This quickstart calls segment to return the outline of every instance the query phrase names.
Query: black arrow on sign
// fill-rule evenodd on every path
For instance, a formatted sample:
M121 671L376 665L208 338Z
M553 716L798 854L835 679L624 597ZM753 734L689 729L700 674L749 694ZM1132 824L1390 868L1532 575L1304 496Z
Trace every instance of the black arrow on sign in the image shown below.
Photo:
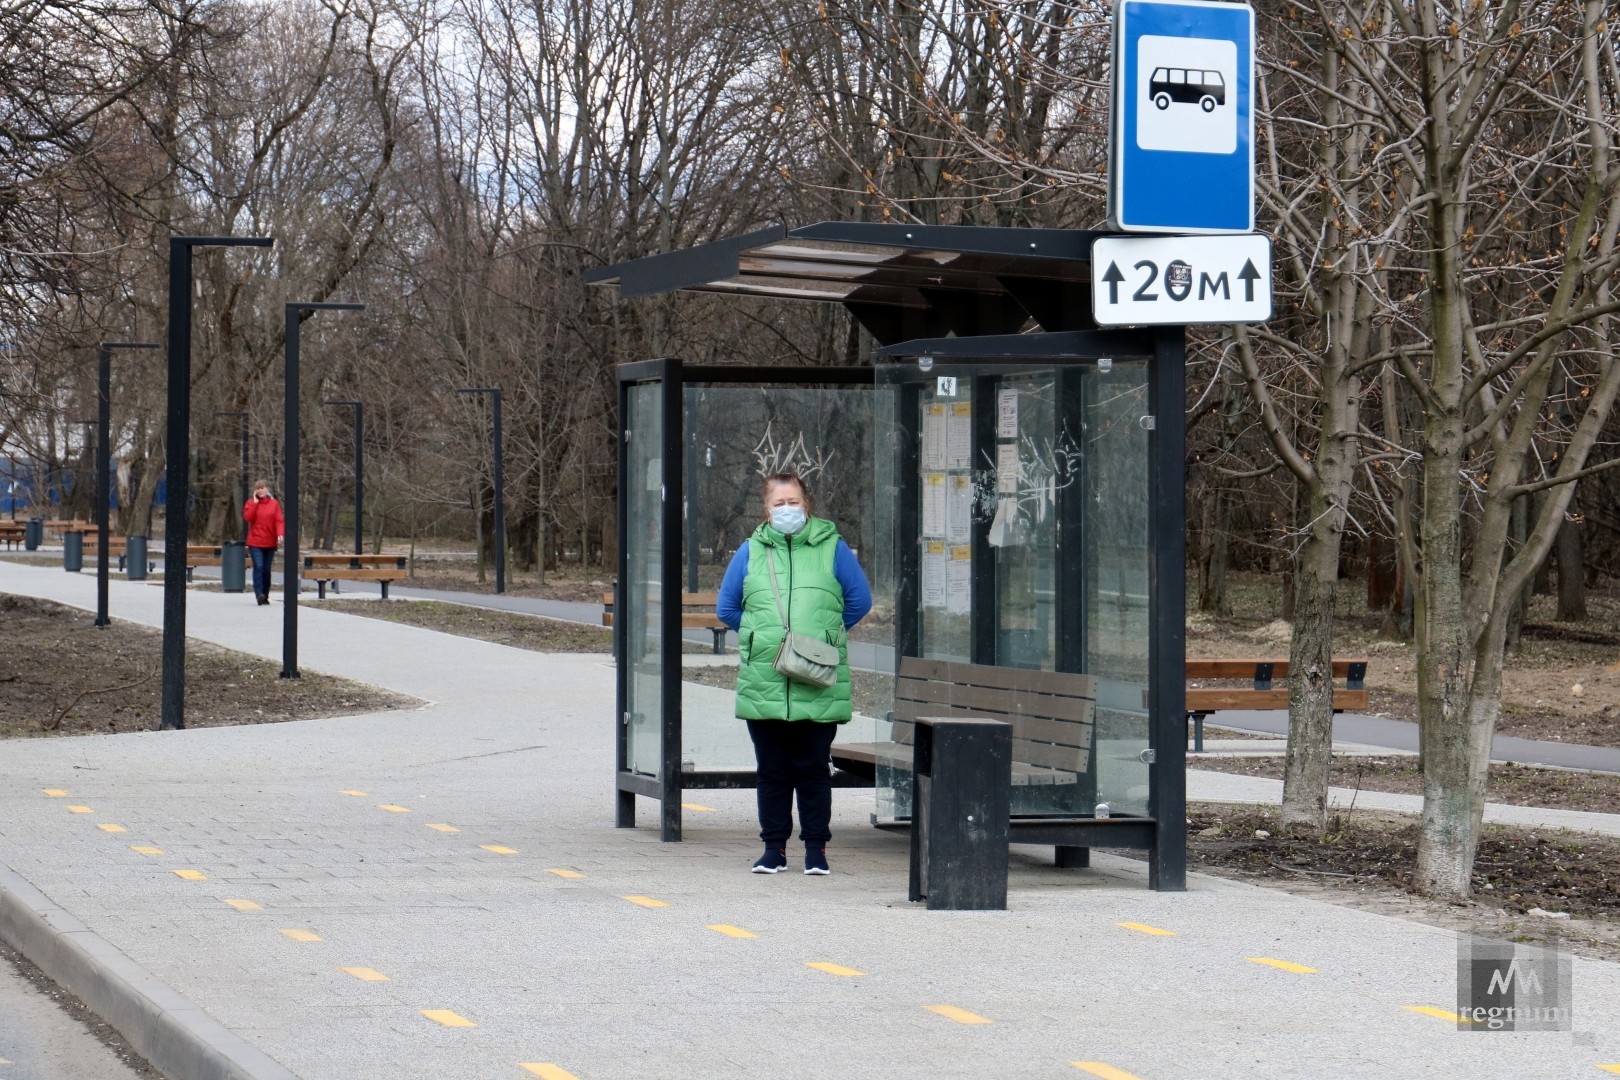
M1125 278L1115 262L1111 261L1109 266L1102 279L1109 285L1109 304L1118 304L1119 300L1118 291L1119 285Z
M1254 301L1255 282L1262 276L1251 260L1246 259L1245 264L1238 276L1245 284L1245 299L1248 303Z

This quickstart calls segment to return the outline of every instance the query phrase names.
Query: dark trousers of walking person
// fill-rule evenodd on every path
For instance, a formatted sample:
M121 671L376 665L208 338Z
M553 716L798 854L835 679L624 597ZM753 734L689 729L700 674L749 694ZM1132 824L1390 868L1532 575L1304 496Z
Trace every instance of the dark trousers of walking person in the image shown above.
M253 591L257 597L268 597L271 590L271 571L278 548L249 547L252 564L252 579Z
M792 834L792 799L797 792L801 839L809 846L824 846L830 838L831 793L830 748L838 728L838 724L807 721L750 720L746 721L755 748L757 765L757 798L762 840L767 844L785 844Z

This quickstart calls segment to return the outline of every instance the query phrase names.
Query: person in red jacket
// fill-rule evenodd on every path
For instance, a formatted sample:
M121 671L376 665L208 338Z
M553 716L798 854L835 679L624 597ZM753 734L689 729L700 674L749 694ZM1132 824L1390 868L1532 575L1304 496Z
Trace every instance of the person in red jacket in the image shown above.
M261 480L256 483L253 495L244 506L243 518L248 527L247 546L252 560L253 586L257 602L260 606L269 604L272 564L279 545L284 537L285 523L280 503L270 494L267 481Z

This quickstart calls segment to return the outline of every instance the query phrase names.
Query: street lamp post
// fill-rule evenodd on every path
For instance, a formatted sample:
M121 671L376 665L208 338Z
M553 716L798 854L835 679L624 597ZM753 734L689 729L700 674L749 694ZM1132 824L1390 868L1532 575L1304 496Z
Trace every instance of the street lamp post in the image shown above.
M496 594L503 594L505 589L506 539L504 516L503 449L501 413L501 389L492 387L456 389L458 394L475 394L486 393L492 395L493 411L493 477L495 501L494 512L496 568Z
M363 404L356 400L327 400L323 403L327 405L352 407L354 416L353 482L354 494L354 553L359 556L363 551L363 528L362 524L363 504Z
M366 309L364 303L288 302L285 306L284 415L284 514L286 522L284 568L283 665L280 678L298 678L297 653L297 596L299 581L299 376L300 356L299 331L304 312L325 310L360 311Z
M185 561L188 536L190 439L192 280L192 253L194 247L271 247L275 241L268 237L226 237L170 236L169 275L166 506L161 730L184 729L184 683L186 604Z
M214 415L218 417L228 417L232 416L240 418L240 499L237 513L239 528L245 542L247 525L241 509L247 503L249 487L249 415L247 411L217 411Z
M110 371L111 351L115 349L155 349L160 347L159 343L139 342L103 342L99 344L98 363L98 407L97 476L97 527L98 543L97 566L97 614L94 626L109 627L109 519L111 491L110 462Z

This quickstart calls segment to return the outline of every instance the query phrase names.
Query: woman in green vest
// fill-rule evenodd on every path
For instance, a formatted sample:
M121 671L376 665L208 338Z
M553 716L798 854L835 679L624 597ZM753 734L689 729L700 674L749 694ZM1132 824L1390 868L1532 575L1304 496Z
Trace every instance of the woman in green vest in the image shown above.
M796 792L807 876L830 874L825 848L830 838L831 792L830 748L838 726L852 719L846 632L872 609L870 587L853 553L830 521L812 516L812 499L800 475L786 471L765 477L762 489L765 519L733 556L718 593L717 615L738 634L739 660L736 712L747 723L756 754L758 811L765 851L751 870L771 875L787 868L786 845L792 831L792 802ZM837 650L836 680L819 687L778 672L775 661L789 626L794 635L806 635Z

